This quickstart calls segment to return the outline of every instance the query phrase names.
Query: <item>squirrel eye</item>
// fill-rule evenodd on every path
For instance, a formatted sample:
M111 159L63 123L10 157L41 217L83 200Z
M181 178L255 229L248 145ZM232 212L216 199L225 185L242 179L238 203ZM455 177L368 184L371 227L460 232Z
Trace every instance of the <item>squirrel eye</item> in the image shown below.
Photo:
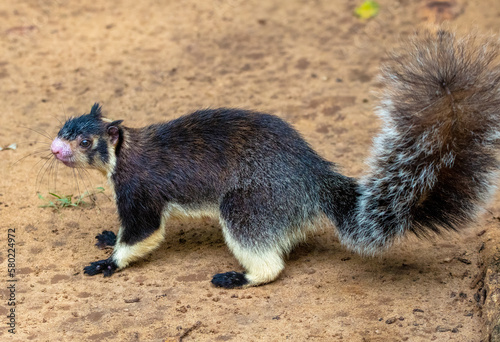
M85 148L89 147L91 143L90 140L85 139L81 141L80 144L81 147Z

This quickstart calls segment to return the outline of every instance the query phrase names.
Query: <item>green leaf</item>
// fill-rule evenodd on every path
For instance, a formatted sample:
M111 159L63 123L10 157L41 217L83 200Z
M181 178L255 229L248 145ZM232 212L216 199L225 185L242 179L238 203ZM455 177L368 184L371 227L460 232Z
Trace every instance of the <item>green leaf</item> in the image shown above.
M378 13L379 9L379 5L378 3L374 1L370 0L366 1L355 9L355 15L363 19L367 19L375 17Z
M58 198L56 199L60 199L63 197L61 196L51 192L49 192L50 196L51 194L52 196Z
M46 208L49 207L54 209L58 211L62 208L75 207L88 205L85 200L88 196L94 202L94 196L101 193L104 193L105 189L102 187L97 187L95 191L90 192L86 191L82 194L77 196L69 195L60 195L53 192L49 192L49 195L53 197L50 199L56 199L52 202L41 195L43 194L37 193L38 198L46 202L47 203L42 205L38 207Z

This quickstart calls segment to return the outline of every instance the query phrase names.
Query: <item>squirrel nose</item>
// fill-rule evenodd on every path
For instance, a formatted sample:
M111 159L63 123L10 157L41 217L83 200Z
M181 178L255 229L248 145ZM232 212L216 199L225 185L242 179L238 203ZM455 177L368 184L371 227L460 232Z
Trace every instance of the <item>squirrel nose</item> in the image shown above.
M59 138L55 138L57 139L54 139L51 145L51 152L57 157L67 157L71 155L71 149L67 143L63 141Z
M52 143L51 146L51 152L55 155L60 154L62 150L62 147L60 143L59 144L56 138Z

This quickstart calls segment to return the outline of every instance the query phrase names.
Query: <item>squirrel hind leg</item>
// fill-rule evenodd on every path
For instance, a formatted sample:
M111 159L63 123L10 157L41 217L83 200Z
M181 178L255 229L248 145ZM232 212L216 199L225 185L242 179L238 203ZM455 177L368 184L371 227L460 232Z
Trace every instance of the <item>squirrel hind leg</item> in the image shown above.
M228 227L227 222L221 219L224 235L227 245L239 262L245 269L246 273L233 272L235 271L217 274L213 277L212 282L215 286L226 288L248 287L255 286L271 282L277 278L284 268L283 252L279 247L271 246L266 248L253 246L250 246L239 239L235 238Z

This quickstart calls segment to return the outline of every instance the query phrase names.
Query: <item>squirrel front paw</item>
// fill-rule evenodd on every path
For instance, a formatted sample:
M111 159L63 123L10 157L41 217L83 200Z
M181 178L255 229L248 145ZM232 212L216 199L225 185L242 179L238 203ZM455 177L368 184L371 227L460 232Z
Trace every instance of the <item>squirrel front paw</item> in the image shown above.
M103 232L95 237L97 239L97 243L95 245L100 249L105 249L105 248L114 246L116 243L117 237L115 233L111 231L104 230Z
M107 259L94 262L93 262L88 266L84 267L84 274L91 276L98 274L103 273L104 277L108 277L112 275L118 267L114 261L109 258Z

